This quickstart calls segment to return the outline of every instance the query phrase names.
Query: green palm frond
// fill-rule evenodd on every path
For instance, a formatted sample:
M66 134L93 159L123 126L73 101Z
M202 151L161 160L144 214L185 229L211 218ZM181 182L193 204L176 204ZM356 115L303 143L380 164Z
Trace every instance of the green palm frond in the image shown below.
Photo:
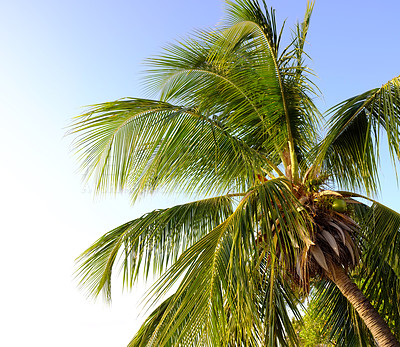
M367 279L362 282L360 286L363 290L366 296L378 311L380 315L384 318L392 332L398 340L400 337L400 328L398 323L400 320L400 294L400 280L398 276L387 262L383 261L379 255L375 255L376 261L371 264L364 264L363 269L363 277ZM379 267L373 267L378 262L382 262Z
M230 21L227 23L233 25L230 29L234 34L238 27L248 27L253 29L255 37L260 41L257 45L264 48L260 51L262 57L270 57L273 63L268 71L273 70L279 87L277 91L282 107L280 112L282 128L280 131L286 134L286 141L289 145L290 159L292 171L297 171L297 162L301 161L306 153L315 145L316 137L316 130L320 117L319 113L310 96L317 95L315 86L308 76L312 72L306 66L303 58L305 54L304 47L313 5L309 3L303 23L299 24L292 43L278 56L280 39L282 32L277 33L275 16L273 8L269 11L264 1L264 11L262 11L256 1L243 1L236 4L230 3L232 7ZM256 41L252 36L252 43ZM256 54L255 59L259 60Z
M179 191L188 193L223 194L229 191L247 190L253 183L255 173L270 172L277 167L261 153L227 131L216 121L202 113L197 108L186 108L163 102L141 99L125 99L94 106L91 111L79 117L72 129L78 136L76 143L77 151L80 155L82 166L87 176L95 179L97 191L129 189L134 200L141 194L150 193L158 189L166 191ZM211 161L210 156L215 157Z
M272 161L283 161L283 151L290 151L287 146L289 142L292 149L291 153L295 155L295 150L307 153L315 143L318 112L308 94L314 92L312 84L307 76L308 69L301 65L304 42L312 7L309 7L304 24L298 33L302 37L295 40L297 44L285 59L291 67L282 66L277 53L280 34L276 34L275 19L273 12L261 12L254 1L245 1L237 4L229 2L228 12L231 16L222 31L199 32L196 37L167 47L164 54L148 60L153 69L147 71L148 75L147 82L153 89L161 91L162 100L173 100L186 105L196 105L202 112L212 115L229 131L245 141L248 145L263 150Z
M378 269L382 265L378 262L384 262L388 264L399 279L400 279L400 214L393 210L379 203L375 202L372 207L365 222L365 237L368 243L367 252L365 253L368 263L374 262ZM377 253L382 257L379 261L376 257Z
M232 245L232 238L227 231L231 225L228 220L216 228L184 253L180 258L160 280L163 292L168 290L175 281L185 274L183 279L175 295L175 300L171 301L149 340L149 345L165 345L180 329L185 333L176 338L175 344L185 341L185 345L211 345L220 341L222 334L226 333L225 325L228 318L224 308L224 298L223 286L226 282L226 271L229 267L230 252ZM182 328L183 323L188 329Z
M179 306L180 302L179 298L175 301L175 305L172 309L168 306L175 300L176 295L172 295L164 301L152 312L128 345L128 347L158 346L156 340L155 335L156 331L159 327L160 322L163 320L163 316L168 308L170 316L174 314ZM190 316L197 313L195 307L181 323L172 335L168 339L163 342L163 346L167 347L171 347L179 345L188 346L198 346L199 338L198 331L194 330L187 330L193 328L190 324ZM187 336L182 338L182 334ZM218 345L217 343L213 345Z
M281 71L284 71L285 82L287 93L293 101L289 103L289 109L293 110L291 114L292 133L295 140L296 153L302 170L307 169L311 163L307 161L307 155L315 146L318 140L318 135L315 130L320 127L322 119L321 115L314 103L313 99L319 97L321 93L318 87L312 80L315 75L314 71L309 68L306 63L309 57L305 50L305 45L311 17L314 6L314 2L308 2L303 21L297 24L293 33L292 41L282 52L279 61Z
M170 302L173 300L173 296L170 296L155 309L148 317L134 337L127 346L130 347L137 347L146 346L158 324ZM168 347L174 345L170 343L166 343L164 346Z
M393 162L400 160L400 77L396 77L388 82L378 89L374 89L349 99L332 108L329 113L333 114L330 120L327 135L319 147L316 162L316 167L321 166L332 175L338 185L348 188L356 188L369 194L376 192L379 187L378 167L379 159L379 141L381 132L385 133Z
M378 203L374 203L364 221L364 236L366 240L363 265L362 269L365 280L362 284L363 291L373 304L378 309L381 316L385 318L396 337L400 340L400 328L398 323L400 320L400 214Z
M148 71L149 83L157 87L161 92L162 99L175 100L186 105L196 105L200 111L211 116L229 132L242 139L248 144L256 148L262 148L273 161L279 160L279 154L286 142L285 134L281 132L279 128L284 128L281 118L283 111L280 101L279 88L274 71L271 67L273 61L260 52L254 50L255 43L251 46L252 54L247 51L251 48L245 47L239 43L249 34L250 29L242 28L242 35L236 35L237 42L232 42L229 33L201 33L197 40L188 40L178 45L172 45L166 49L166 53L149 61L153 69Z
M301 322L301 317L299 309L301 305L297 296L286 280L281 277L281 273L275 271L265 263L266 268L263 274L262 280L257 297L256 296L260 318L263 323L261 330L257 332L260 337L258 345L269 346L298 346L298 338L291 322L293 316Z
M285 254L286 259L278 259L276 252L278 245L286 245L287 250L294 249L293 244L301 244L303 233L298 231L299 225L306 222L296 208L296 202L285 182L277 179L260 184L246 194L232 214L224 221L183 253L161 278L152 291L151 302L158 299L168 292L177 281L181 279L179 287L166 309L150 339L150 345L165 345L174 336L176 345L185 340L185 345L211 345L228 344L232 341L241 341L253 345L262 340L274 341L273 346L284 342L288 337L292 342L296 339L289 317L288 309L296 312L295 296L291 295L286 284L284 265L288 266L290 257L296 257L295 252ZM278 209L283 226L278 235L271 226ZM262 232L264 245L262 254L257 243L258 230ZM281 268L277 266L279 260Z
M178 258L184 250L199 240L231 214L233 201L229 195L220 197L201 200L161 210L156 210L120 226L107 233L98 240L78 258L79 269L76 275L81 279L80 283L87 289L89 295L96 296L102 291L107 299L111 299L111 276L119 255L124 277L123 283L127 286L132 286L141 272L147 277L149 271L152 266L155 273L160 273Z

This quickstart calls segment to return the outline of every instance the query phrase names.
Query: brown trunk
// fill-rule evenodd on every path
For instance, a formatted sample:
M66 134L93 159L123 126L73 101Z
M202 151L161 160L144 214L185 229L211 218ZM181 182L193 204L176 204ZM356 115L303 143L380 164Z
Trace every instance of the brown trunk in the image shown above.
M380 347L400 347L400 344L399 344L386 323L382 318L377 311L366 298L362 292L350 279L342 267L336 266L333 270L329 277L337 286L342 293L352 305L366 325L372 334L375 340Z

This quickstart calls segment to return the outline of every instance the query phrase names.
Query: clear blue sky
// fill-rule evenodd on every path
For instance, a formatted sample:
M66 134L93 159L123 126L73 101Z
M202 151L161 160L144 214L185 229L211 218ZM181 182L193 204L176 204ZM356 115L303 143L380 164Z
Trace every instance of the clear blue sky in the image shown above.
M194 29L212 27L223 16L223 2L218 0L129 1L125 0L105 1L73 0L69 1L15 0L0 2L0 93L2 181L1 246L0 259L2 278L0 293L3 300L1 310L4 319L0 341L1 346L95 346L99 347L125 346L138 327L138 301L143 290L143 285L130 294L121 295L117 286L112 307L86 300L73 281L74 258L92 242L108 230L155 208L163 207L175 202L168 198L147 199L131 207L127 197L120 196L97 200L82 185L76 162L70 151L71 138L63 136L72 117L82 112L82 106L129 96L145 97L140 87L140 73L144 68L141 63L145 58L158 53L166 43L186 36ZM323 110L347 97L379 86L400 73L400 28L398 24L400 4L397 0L371 1L319 1L316 5L311 24L308 51L313 59L311 66L319 76L318 82L325 99L319 102ZM384 178L381 200L400 212L399 192L385 153L382 162ZM287 18L287 29L303 15L307 1L293 0L269 1L277 9L278 19Z

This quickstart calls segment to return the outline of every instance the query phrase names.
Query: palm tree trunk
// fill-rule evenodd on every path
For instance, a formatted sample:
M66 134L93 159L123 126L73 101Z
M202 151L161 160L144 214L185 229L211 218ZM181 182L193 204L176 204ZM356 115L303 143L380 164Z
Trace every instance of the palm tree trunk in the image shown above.
M386 323L357 286L350 279L342 267L335 266L329 277L337 286L342 293L353 306L372 334L375 340L380 347L400 347L399 343L394 336Z

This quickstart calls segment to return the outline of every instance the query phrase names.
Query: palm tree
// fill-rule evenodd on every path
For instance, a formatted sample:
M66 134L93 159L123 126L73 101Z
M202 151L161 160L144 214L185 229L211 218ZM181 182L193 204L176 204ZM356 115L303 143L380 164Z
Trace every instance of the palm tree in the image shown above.
M132 287L142 273L146 278L151 271L160 276L150 294L154 303L173 291L151 314L128 346L198 346L205 345L254 346L297 345L292 318L301 319L299 308L303 299L310 294L314 303L328 319L331 336L339 345L362 345L399 346L400 290L400 215L370 198L379 190L378 164L380 135L385 133L394 164L400 157L400 77L394 78L381 87L350 98L335 106L322 116L312 101L320 92L312 81L313 73L306 65L304 47L313 5L308 4L304 20L294 28L289 45L282 49L280 44L283 30L277 28L274 10L268 8L264 1L237 0L227 2L226 20L215 30L198 32L188 40L168 46L163 54L149 60L147 87L158 95L155 100L128 98L92 106L90 110L76 119L72 129L82 165L89 177L93 177L98 191L128 190L134 202L138 197L157 191L181 193L198 200L162 210L156 210L111 230L98 240L80 256L78 274L89 295L103 294L110 300L112 271L120 259L125 286ZM326 137L321 135L321 123L328 129Z

